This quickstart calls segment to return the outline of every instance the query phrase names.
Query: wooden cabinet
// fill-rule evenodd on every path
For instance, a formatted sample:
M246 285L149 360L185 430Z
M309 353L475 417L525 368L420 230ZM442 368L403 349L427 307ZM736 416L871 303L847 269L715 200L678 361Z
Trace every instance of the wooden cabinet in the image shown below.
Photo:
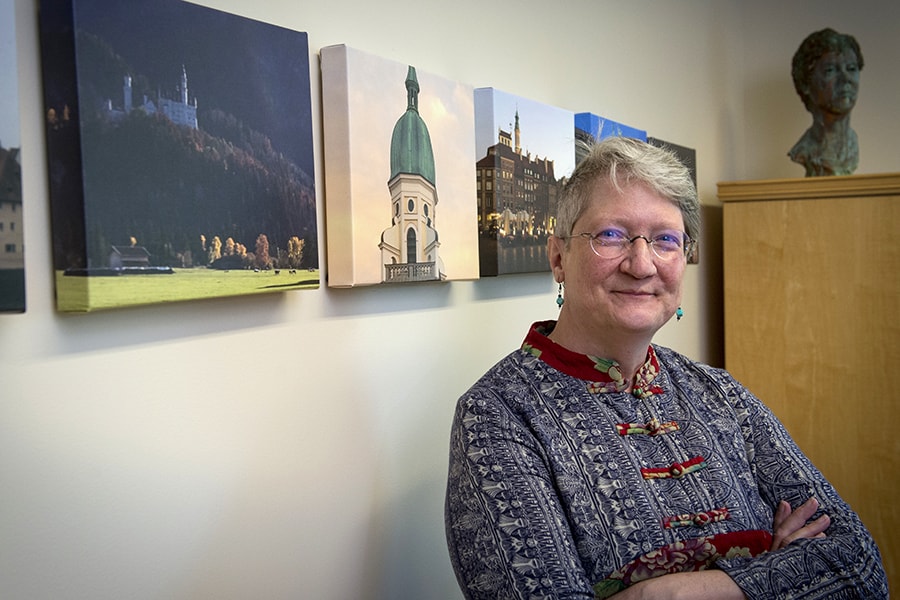
M725 357L727 369L775 412L803 450L858 513L873 534L881 550L892 591L900 593L900 429L900 177L900 173L795 179L724 182L717 187L723 208L725 315Z

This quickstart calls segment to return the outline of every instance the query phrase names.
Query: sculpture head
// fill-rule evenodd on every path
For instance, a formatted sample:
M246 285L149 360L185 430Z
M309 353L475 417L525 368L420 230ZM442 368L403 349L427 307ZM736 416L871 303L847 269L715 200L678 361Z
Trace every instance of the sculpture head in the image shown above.
M812 113L819 111L841 114L849 113L856 101L859 83L859 74L865 63L859 46L854 36L839 33L829 27L815 32L806 37L794 55L792 61L792 76L795 89L803 101L807 110Z

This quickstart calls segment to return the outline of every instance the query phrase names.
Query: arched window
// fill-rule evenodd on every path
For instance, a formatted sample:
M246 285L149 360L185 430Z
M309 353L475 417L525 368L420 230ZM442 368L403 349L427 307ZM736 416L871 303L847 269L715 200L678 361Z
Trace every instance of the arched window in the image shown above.
M417 242L415 229L411 227L407 232L407 264L414 264L418 261L416 259L417 253L416 244Z

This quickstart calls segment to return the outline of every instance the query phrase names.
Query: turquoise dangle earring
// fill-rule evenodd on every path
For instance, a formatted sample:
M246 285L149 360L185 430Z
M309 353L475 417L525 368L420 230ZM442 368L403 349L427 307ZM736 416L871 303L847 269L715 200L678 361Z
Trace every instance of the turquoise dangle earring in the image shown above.
M676 321L680 321L684 315L684 311L680 305L676 310Z
M562 282L559 282L558 289L558 297L557 297L556 301L557 307L561 309L564 303L563 292L563 286Z

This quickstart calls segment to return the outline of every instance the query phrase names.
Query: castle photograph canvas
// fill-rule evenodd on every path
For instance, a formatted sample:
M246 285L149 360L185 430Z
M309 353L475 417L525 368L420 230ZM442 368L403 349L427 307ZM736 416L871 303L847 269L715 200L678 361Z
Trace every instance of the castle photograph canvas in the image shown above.
M473 87L430 73L413 63L394 61L343 45L321 48L327 239L327 282L334 287L478 279L478 251L475 211L471 201L475 188L474 161L475 157Z
M307 34L177 0L41 0L40 30L57 309L71 313L136 305L315 288L319 286L318 245L311 117L309 52Z

